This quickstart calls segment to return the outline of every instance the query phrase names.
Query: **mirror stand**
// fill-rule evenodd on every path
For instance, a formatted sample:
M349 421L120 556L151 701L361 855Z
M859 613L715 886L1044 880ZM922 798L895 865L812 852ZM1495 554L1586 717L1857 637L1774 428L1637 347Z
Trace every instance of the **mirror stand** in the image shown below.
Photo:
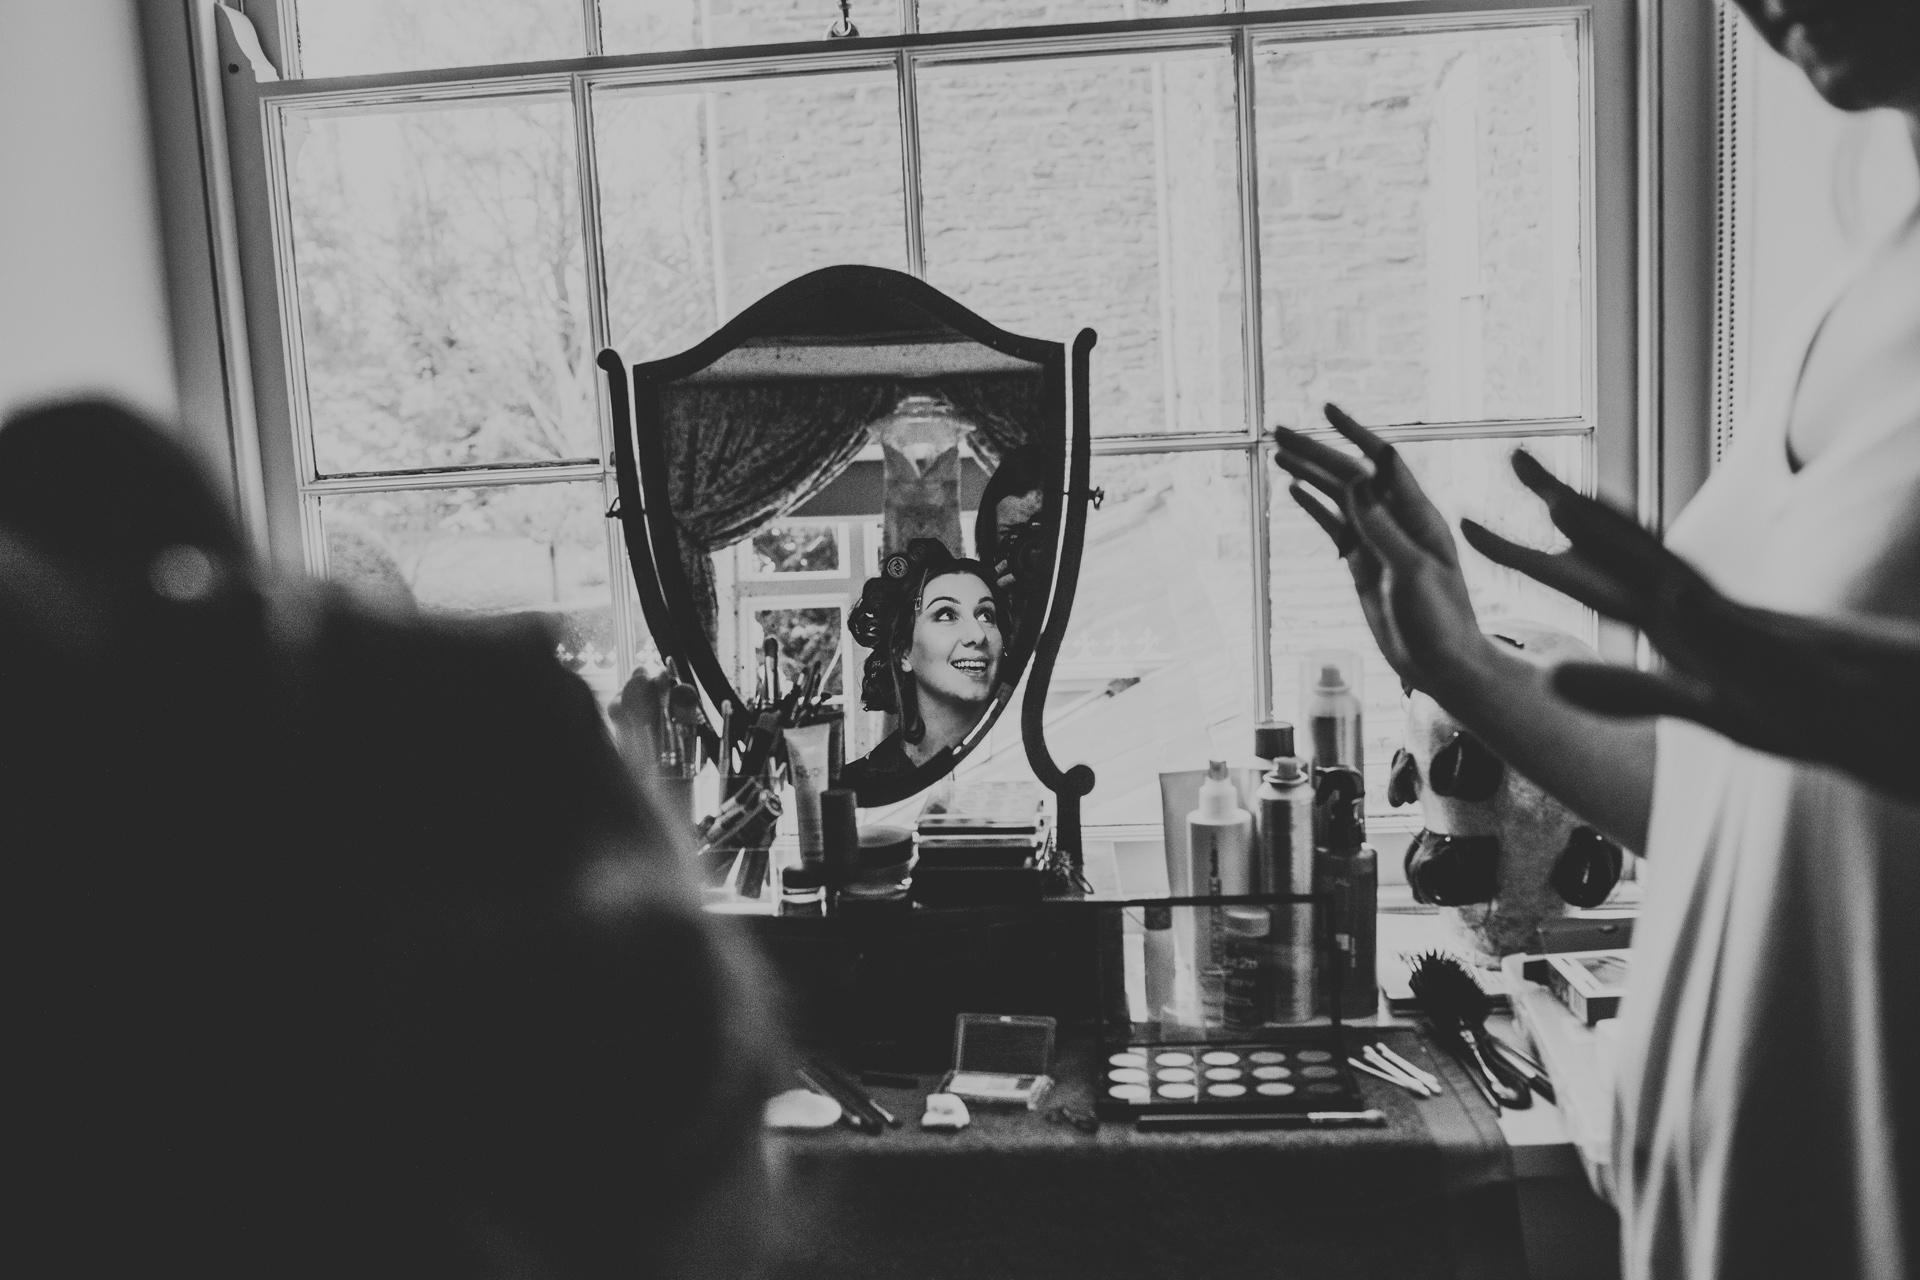
M1076 764L1063 771L1053 757L1045 738L1044 714L1047 691L1071 615L1083 549L1090 492L1089 354L1098 337L1092 329L1082 329L1073 342L1071 357L1071 407L1066 489L1061 520L1061 546L1047 616L1035 652L1022 712L1022 735L1028 759L1038 779L1056 795L1056 840L1076 887L1084 885L1084 855L1081 824L1081 801L1094 787L1097 775L1086 763Z

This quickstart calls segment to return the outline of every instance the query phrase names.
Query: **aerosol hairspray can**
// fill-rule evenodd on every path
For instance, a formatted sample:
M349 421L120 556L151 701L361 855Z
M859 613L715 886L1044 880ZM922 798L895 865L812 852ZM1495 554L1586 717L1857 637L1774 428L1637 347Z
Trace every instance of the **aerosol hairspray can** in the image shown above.
M1363 772L1361 677L1357 655L1347 650L1318 650L1310 652L1303 670L1302 705L1308 729L1308 757L1316 770L1341 765Z
M1255 893L1310 895L1314 888L1313 787L1310 771L1296 756L1293 725L1283 722L1258 725L1255 730L1255 754L1271 763L1254 796L1255 838ZM1267 984L1269 1020L1282 1023L1307 1021L1315 1016L1320 994L1312 903L1302 902L1271 907L1272 926L1268 936L1273 971Z
M1315 771L1315 892L1326 895L1326 924L1331 935L1328 955L1335 968L1335 982L1321 984L1326 992L1337 990L1340 1018L1369 1017L1378 1012L1378 995L1376 971L1377 853L1365 843L1363 778L1357 769L1340 766Z

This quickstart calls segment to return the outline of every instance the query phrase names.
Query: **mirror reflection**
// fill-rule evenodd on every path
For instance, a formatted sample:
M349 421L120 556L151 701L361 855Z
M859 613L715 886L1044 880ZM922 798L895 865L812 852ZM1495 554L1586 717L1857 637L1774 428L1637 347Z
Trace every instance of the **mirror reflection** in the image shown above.
M664 652L699 683L723 737L756 717L794 694L834 724L831 773L866 805L893 803L927 787L962 758L1004 708L1031 655L1047 600L1055 557L1064 446L1064 351L1059 345L1004 333L914 278L872 267L835 267L785 285L687 354L634 367L634 414L660 620L649 617Z

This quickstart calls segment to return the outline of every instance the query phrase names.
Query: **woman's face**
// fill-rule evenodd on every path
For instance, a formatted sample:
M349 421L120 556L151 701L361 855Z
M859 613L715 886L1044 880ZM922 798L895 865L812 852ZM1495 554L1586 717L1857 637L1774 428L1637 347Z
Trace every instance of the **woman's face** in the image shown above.
M981 703L989 699L994 688L1003 646L995 602L987 586L970 572L938 575L927 581L916 613L911 650L903 661L906 670L913 671L921 691L952 702Z
M1912 0L1738 0L1768 43L1798 66L1825 100L1846 111L1888 107L1912 111L1920 108L1920 4Z

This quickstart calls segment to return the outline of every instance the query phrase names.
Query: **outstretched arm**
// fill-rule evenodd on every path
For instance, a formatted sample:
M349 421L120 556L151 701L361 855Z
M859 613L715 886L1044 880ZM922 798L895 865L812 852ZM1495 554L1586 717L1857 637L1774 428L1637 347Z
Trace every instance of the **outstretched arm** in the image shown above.
M1359 459L1285 428L1275 428L1278 464L1296 478L1289 492L1329 534L1348 565L1374 638L1403 681L1428 693L1496 753L1604 833L1632 849L1644 848L1652 788L1654 753L1653 722L1596 715L1557 693L1549 670L1486 638L1475 619L1450 529L1393 447L1329 404L1327 420L1362 452Z
M1658 674L1592 663L1568 664L1554 672L1554 688L1568 701L1614 717L1674 716L1689 719L1761 751L1840 767L1896 797L1920 800L1920 750L1912 729L1920 720L1920 626L1878 617L1814 618L1749 607L1732 602L1633 520L1559 482L1528 454L1515 452L1512 464L1521 481L1546 502L1550 516L1572 544L1568 551L1549 554L1518 546L1468 521L1462 524L1467 541L1484 555L1642 630L1667 661L1669 670Z

